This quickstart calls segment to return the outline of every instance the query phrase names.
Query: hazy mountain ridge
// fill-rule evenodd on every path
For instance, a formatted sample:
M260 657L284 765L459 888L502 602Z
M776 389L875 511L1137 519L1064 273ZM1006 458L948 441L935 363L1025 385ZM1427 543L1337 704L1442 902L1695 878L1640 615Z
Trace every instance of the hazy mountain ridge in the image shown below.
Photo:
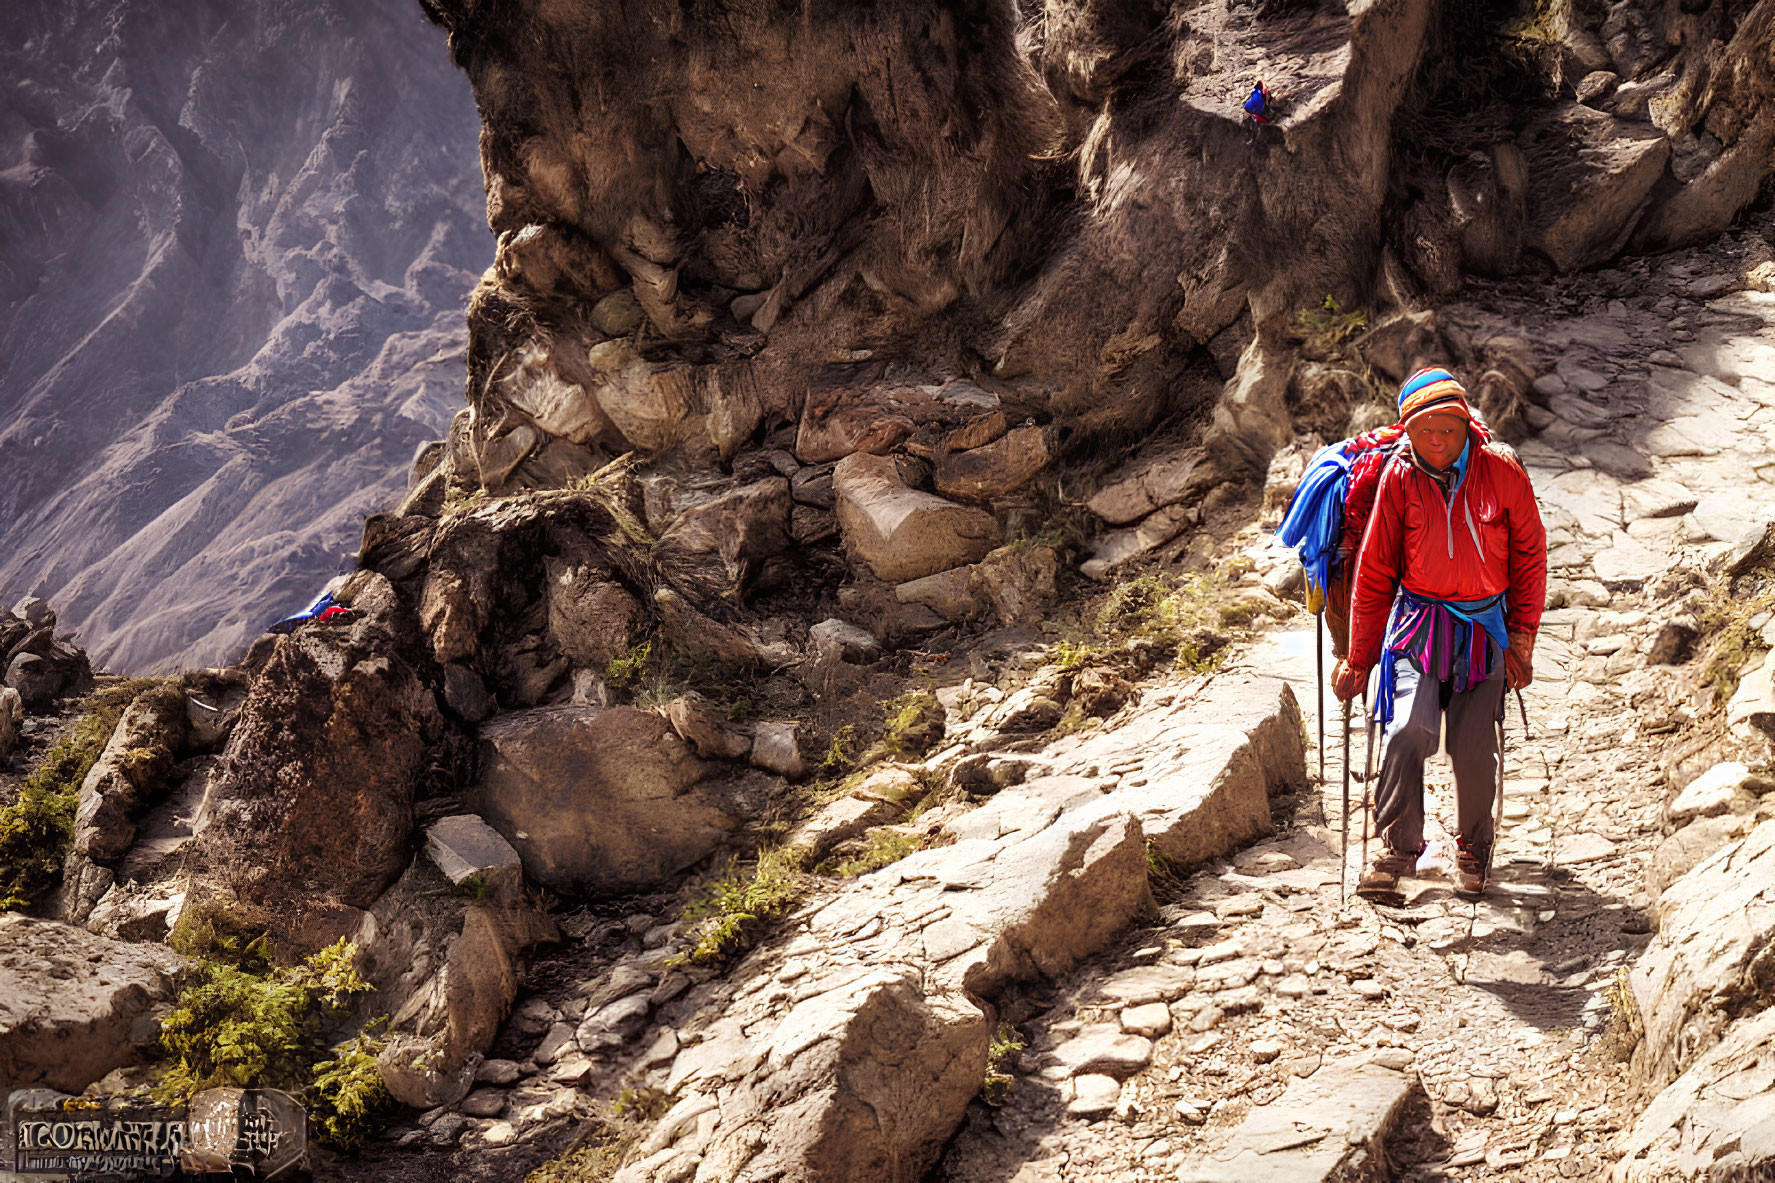
M227 660L277 614L303 600L355 550L363 516L397 498L414 445L440 435L461 399L462 301L490 255L475 152L478 121L467 84L441 54L441 35L404 2L296 4L31 3L15 14L0 50L9 83L0 95L0 592L45 595L106 666L138 671Z

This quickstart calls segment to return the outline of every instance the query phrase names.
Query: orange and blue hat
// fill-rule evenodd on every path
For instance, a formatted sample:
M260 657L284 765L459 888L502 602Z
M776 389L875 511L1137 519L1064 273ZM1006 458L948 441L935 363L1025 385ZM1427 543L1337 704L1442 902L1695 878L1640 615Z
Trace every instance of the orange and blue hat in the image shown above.
M1402 383L1399 395L1399 422L1402 426L1420 415L1438 412L1457 414L1470 421L1473 417L1464 387L1448 370L1438 367L1428 367L1415 372Z

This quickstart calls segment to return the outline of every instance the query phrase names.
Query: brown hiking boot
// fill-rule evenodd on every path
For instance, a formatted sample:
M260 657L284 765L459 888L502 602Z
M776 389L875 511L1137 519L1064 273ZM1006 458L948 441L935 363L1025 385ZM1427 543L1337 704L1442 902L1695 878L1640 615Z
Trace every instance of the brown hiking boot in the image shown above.
M1457 851L1454 888L1457 894L1464 897L1477 899L1485 893L1487 880L1487 859L1484 851L1470 848L1464 844L1459 844Z
M1362 875L1356 890L1358 896L1375 902L1398 906L1404 899L1398 888L1399 878L1415 869L1417 855L1409 853L1383 850L1375 859L1370 869Z

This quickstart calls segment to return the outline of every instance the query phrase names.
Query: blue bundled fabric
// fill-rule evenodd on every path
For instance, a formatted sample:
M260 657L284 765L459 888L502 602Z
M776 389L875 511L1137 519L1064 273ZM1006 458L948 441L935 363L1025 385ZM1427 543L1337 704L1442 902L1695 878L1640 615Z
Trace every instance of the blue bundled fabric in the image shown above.
M1258 124L1269 124L1270 95L1266 85L1259 80L1243 104L1243 109Z
M268 632L275 634L287 634L303 623L325 618L331 609L337 607L330 584L303 611L278 621L269 627Z
M1284 544L1295 547L1305 573L1308 609L1316 614L1323 609L1332 564L1336 557L1343 524L1344 509L1353 457L1349 453L1349 441L1341 441L1322 448L1314 457L1304 473L1277 533Z

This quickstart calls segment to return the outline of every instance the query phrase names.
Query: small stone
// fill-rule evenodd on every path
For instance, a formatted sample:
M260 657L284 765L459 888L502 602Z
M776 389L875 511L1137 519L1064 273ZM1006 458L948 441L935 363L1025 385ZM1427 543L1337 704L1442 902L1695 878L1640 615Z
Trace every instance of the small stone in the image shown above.
M1270 1063L1279 1057L1281 1050L1281 1045L1274 1040L1260 1039L1252 1042L1249 1049L1254 1060L1260 1064Z
M1360 997L1370 1000L1377 1000L1386 996L1386 988L1380 983L1372 979L1360 979L1352 982L1352 989Z
M1186 1050L1192 1055L1200 1056L1211 1050L1223 1041L1223 1037L1218 1032L1209 1032L1189 1044Z
M1262 1000L1260 991L1254 986L1244 986L1215 993L1215 1004L1226 1014L1238 1014L1258 1009L1261 1005Z
M1198 962L1198 966L1206 966L1241 956L1244 949L1238 941L1224 941L1202 948Z
M1716 816L1728 811L1740 788L1749 775L1749 768L1742 763L1732 761L1717 764L1690 783L1668 807L1668 816L1671 822L1678 825L1698 817Z
M574 1045L575 1027L562 1023L556 1023L548 1031L532 1055L532 1059L539 1065L552 1065L563 1051Z
M851 623L838 618L830 618L810 627L809 640L818 654L830 661L843 661L859 664L869 664L881 655L881 643L869 632Z
M1235 858L1234 864L1239 870L1257 874L1266 874L1298 869L1300 865L1296 859L1285 852L1272 850L1259 852L1247 851Z
M498 1117L504 1112L507 1102L506 1093L495 1089L478 1089L463 1099L460 1106L462 1112L470 1116L484 1118Z
M1192 1032L1200 1033L1212 1030L1219 1022L1224 1015L1218 1006L1208 1005L1194 1012L1190 1018L1187 1025Z
M1397 1071L1403 1071L1411 1066L1415 1059L1414 1053L1404 1048L1381 1048L1370 1056L1370 1062L1380 1066Z
M1259 896L1254 894L1235 897L1219 902L1215 907L1215 914L1222 918L1240 918L1260 915L1263 910L1263 899Z
M807 769L799 750L796 724L788 722L762 722L755 727L753 744L750 754L751 762L766 770L791 779L800 778Z
M430 1141L435 1145L448 1145L456 1142L468 1125L469 1119L461 1113L451 1113L441 1117L430 1126L428 1131Z
M1178 1120L1190 1125L1202 1125L1206 1119L1205 1110L1186 1100L1178 1100L1173 1107L1173 1111Z
M495 1146L502 1146L510 1143L516 1136L516 1130L510 1122L498 1121L481 1133L481 1139L486 1145Z
M1171 1030L1172 1021L1168 1006L1161 1002L1153 1002L1124 1009L1120 1016L1122 1029L1124 1033L1151 1038L1162 1037Z
M1462 1107L1468 1112L1478 1116L1487 1116L1498 1108L1498 1098L1493 1083L1487 1078L1477 1077L1469 1082L1469 1094Z
M1073 1097L1066 1107L1071 1115L1087 1118L1099 1118L1113 1111L1120 1097L1121 1085L1117 1079L1111 1076L1099 1074L1086 1074L1073 1079Z
M514 1083L521 1076L521 1068L517 1062L507 1059L489 1059L483 1061L476 1071L474 1079L476 1083L504 1086Z

